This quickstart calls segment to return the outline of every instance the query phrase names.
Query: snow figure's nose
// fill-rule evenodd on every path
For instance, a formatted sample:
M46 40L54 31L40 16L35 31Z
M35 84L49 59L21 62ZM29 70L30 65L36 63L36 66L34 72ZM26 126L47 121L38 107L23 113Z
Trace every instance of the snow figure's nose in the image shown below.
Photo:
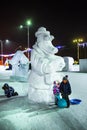
M49 47L49 51L53 54L55 54L59 51L58 50L55 46L53 46L51 42L48 47Z

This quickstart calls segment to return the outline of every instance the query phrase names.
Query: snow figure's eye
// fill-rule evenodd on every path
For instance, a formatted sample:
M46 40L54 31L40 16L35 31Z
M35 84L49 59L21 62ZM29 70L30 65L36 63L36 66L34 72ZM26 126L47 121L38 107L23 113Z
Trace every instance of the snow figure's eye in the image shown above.
M44 35L44 40L50 40L50 37L48 35Z

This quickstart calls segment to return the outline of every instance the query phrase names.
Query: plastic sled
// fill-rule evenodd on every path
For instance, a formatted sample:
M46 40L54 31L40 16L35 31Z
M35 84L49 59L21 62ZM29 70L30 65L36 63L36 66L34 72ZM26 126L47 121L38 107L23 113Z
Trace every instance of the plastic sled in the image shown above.
M71 99L70 102L72 105L79 104L81 103L81 100L79 99Z
M63 108L67 107L67 103L65 99L61 98L60 98L59 94L58 96L56 96L58 100L58 103L57 104L59 108Z
M64 100L63 98L58 101L58 106L59 108L63 108L67 107L67 103L65 99Z

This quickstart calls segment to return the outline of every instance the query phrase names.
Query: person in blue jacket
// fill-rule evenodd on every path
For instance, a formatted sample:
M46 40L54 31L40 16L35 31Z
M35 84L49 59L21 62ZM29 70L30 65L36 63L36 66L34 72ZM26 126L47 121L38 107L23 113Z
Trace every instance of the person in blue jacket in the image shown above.
M66 100L67 104L67 109L70 105L69 95L71 94L71 86L66 76L64 77L63 78L63 79L61 83L60 84L60 91L62 98Z
M10 97L18 95L17 91L16 93L14 89L14 88L10 86L6 83L5 83L2 88L4 91L5 96Z

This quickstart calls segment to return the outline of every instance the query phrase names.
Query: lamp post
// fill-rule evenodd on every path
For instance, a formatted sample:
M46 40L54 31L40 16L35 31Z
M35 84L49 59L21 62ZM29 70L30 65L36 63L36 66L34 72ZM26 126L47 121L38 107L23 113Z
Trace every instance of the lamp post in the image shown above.
M4 41L0 40L1 48L1 61L3 65L3 42Z
M21 30L22 28L26 28L27 30L27 46L29 50L29 27L31 25L31 21L29 20L27 20L26 23L26 25L20 25ZM28 60L29 58L29 51L28 52Z
M73 42L74 43L78 44L77 45L77 59L79 62L79 44L84 41L83 40L82 38L76 38L78 39L74 39Z
M8 40L2 40L4 41L0 40L1 48L1 61L3 65L3 44L4 42L8 43Z

